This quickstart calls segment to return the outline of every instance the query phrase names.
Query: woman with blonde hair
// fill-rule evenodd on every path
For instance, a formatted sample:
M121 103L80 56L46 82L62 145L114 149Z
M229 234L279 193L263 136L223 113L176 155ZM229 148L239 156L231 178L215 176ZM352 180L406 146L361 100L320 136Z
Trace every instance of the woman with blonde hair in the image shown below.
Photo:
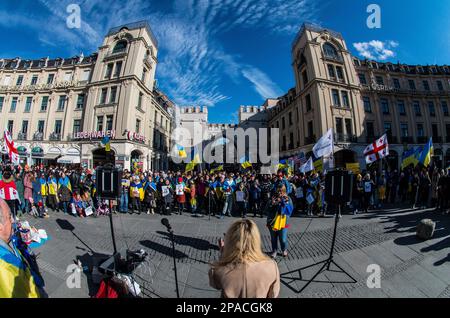
M280 276L277 263L263 253L260 233L256 224L252 221L247 219L243 219L232 224L225 236L225 240L220 241L221 256L219 260L212 265L209 274L209 278L211 287L222 291L222 298L274 298L278 297L280 289Z

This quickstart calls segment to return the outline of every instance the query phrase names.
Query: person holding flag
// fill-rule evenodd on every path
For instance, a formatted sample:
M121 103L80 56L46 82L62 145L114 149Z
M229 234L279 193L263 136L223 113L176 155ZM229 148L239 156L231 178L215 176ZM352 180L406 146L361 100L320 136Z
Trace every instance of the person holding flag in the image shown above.
M70 212L68 210L69 206L69 202L71 201L72 195L72 188L70 180L68 176L63 172L58 182L58 195L63 208L64 213L67 214Z
M17 202L20 201L19 195L13 176L11 169L8 166L3 172L2 178L0 181L0 199L5 200L11 211L14 221L17 217L17 211L16 207L18 206Z
M230 174L227 180L223 182L222 189L223 195L225 200L223 208L222 214L219 219L223 219L225 215L232 217L231 213L233 205L233 195L236 189L236 184L233 178L233 174Z
M41 190L42 202L44 211L46 211L48 192L48 187L46 178L44 173L41 173L39 180L38 180L40 184Z
M4 132L4 137L6 148L8 152L9 157L11 162L14 166L19 166L20 162L17 148L16 148L13 140L10 133L6 128Z
M132 179L131 183L130 184L130 196L132 200L132 210L128 213L133 214L135 210L137 210L137 214L140 215L142 210L142 206L141 203L144 199L144 195L145 195L143 187L141 182L139 176L135 175Z
M57 180L53 173L51 171L47 180L48 192L48 204L51 209L55 211L58 210L58 204L59 202L57 197L57 193L58 189Z

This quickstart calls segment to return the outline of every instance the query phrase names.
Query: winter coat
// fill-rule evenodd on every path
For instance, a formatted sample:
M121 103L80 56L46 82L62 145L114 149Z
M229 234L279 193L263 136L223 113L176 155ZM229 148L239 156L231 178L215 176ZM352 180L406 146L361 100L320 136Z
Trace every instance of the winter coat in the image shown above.
M31 177L28 175L26 175L24 179L24 198L25 200L29 200L33 195Z

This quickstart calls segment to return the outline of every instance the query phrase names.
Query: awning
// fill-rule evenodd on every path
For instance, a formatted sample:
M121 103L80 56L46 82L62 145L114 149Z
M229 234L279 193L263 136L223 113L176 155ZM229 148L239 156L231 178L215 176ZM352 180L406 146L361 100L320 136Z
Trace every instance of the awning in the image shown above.
M76 156L63 156L57 160L58 163L65 164L80 164L81 160L80 161L80 157Z
M44 155L43 158L43 159L50 160L54 160L60 156L62 155L60 154L52 153L48 153Z

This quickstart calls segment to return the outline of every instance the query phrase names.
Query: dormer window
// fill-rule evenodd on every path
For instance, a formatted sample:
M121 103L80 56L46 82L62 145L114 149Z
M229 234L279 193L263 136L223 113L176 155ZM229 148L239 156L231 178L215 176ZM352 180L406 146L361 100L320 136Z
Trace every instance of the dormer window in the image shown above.
M121 53L125 52L126 49L128 44L126 40L122 40L118 42L117 43L114 48L112 54Z

